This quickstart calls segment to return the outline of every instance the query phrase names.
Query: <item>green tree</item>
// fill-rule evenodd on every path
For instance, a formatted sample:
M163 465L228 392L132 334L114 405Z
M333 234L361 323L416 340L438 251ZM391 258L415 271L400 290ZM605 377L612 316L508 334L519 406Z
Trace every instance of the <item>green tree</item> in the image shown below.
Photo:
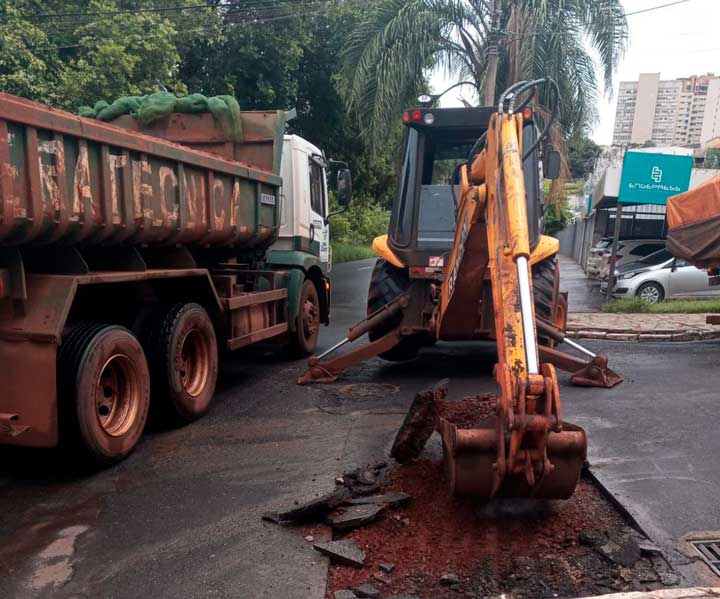
M573 215L567 204L567 197L563 194L552 203L547 206L545 213L545 227L544 232L548 235L553 235L565 229L570 223Z
M17 95L46 103L53 103L57 100L56 84L64 71L63 65L44 31L32 23L21 18L19 10L13 6L6 6L0 17L0 91Z
M71 109L103 99L109 101L124 95L139 95L153 92L162 86L179 93L187 90L178 77L180 57L175 44L178 33L173 23L159 13L143 12L117 14L110 16L99 16L75 29L79 48L77 53L69 62L60 83L63 105ZM118 3L111 0L92 0L88 6L87 13L109 13L120 10Z
M349 38L344 53L344 74L349 84L348 107L359 121L365 138L381 138L405 98L431 68L441 67L463 80L470 79L478 90L483 89L485 75L488 71L488 40L492 38L490 4L483 0L373 0L367 7L362 21ZM627 24L620 0L495 0L501 11L499 20L500 56L497 77L497 91L518 80L550 76L558 82L561 94L560 121L567 132L583 131L595 119L597 95L601 87L592 57L586 48L586 41L597 52L606 89L610 89L613 73L626 46Z
M595 161L602 152L602 148L581 132L572 136L568 142L568 159L570 174L573 179L582 179L592 172Z

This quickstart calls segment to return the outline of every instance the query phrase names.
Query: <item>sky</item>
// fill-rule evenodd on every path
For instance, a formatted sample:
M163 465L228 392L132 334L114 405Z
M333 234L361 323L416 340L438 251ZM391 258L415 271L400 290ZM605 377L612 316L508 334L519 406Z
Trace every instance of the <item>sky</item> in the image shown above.
M611 142L618 85L620 81L637 80L639 73L660 72L662 80L711 72L720 75L720 0L688 0L682 3L635 15L628 16L629 34L629 46L615 74L612 97L604 96L598 99L599 118L591 136L598 144L607 144ZM621 0L627 13L646 9L670 3L675 0ZM453 81L441 72L434 72L431 78L431 85L435 93L445 90ZM457 100L459 94L451 91L443 105L460 105Z

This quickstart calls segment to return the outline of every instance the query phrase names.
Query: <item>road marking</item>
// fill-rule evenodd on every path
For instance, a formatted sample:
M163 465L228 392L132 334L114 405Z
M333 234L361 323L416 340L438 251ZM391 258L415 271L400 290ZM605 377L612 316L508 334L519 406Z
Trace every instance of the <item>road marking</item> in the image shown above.
M365 270L370 270L374 268L374 266L368 266L364 267L361 267L356 270L360 271Z

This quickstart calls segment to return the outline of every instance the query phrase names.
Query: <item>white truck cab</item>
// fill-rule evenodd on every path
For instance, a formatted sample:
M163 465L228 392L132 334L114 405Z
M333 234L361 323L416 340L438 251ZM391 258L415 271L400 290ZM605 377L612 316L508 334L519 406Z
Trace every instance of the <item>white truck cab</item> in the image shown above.
M327 185L326 162L320 149L306 140L296 135L284 135L281 175L283 181L281 193L281 217L279 235L273 249L291 251L306 251L318 257L324 272L330 272L332 260L327 219L329 210Z

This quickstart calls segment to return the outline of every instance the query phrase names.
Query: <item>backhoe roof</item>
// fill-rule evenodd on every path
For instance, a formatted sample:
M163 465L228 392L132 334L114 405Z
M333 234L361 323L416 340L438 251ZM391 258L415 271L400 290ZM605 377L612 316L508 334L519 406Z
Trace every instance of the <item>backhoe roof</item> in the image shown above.
M435 131L450 132L462 132L463 136L480 136L488 127L491 116L497 109L493 107L472 107L442 108L418 107L405 110L403 114L403 121L405 125L427 133ZM425 119L427 114L432 114L434 120L430 125Z

